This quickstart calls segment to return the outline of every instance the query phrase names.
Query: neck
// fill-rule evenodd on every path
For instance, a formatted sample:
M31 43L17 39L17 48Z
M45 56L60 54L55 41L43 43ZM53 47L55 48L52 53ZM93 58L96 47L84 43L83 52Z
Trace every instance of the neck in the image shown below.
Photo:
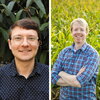
M28 77L32 72L34 68L35 60L27 61L21 61L15 58L16 67L19 74L25 77L25 78L29 78Z
M85 42L83 43L79 44L81 43L75 43L75 45L74 49L76 50L80 49Z

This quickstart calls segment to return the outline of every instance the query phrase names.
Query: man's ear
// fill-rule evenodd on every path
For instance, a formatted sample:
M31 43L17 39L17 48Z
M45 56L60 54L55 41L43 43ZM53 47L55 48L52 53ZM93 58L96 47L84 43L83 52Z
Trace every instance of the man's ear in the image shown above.
M11 40L9 38L8 41L9 48L11 51Z
M38 40L39 47L43 46L42 45L42 41L40 40Z

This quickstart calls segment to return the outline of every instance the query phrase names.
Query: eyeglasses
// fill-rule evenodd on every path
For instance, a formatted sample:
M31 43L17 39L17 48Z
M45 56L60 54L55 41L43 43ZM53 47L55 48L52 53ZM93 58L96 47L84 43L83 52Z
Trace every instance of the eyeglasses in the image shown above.
M13 38L12 36L12 41L13 39L14 43L19 44L23 43L24 39L24 37L20 36L14 36ZM33 44L37 39L38 41L38 37L28 36L30 37L25 37L27 38L27 42L30 44Z

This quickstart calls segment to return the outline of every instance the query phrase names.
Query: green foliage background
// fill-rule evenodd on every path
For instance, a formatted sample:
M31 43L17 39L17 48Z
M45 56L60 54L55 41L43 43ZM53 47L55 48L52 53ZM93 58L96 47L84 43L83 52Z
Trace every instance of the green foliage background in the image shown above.
M52 67L58 55L61 50L66 47L72 44L73 40L70 33L70 24L72 20L79 17L83 18L88 22L90 30L89 34L87 38L87 42L95 48L99 53L100 55L100 9L99 4L100 6L100 0L51 0L51 18L52 25L50 26L52 27L51 30L51 61ZM57 100L58 98L59 92L59 87L52 85L52 100ZM97 94L98 100L100 100L100 73L99 71L97 82Z
M49 64L48 57L49 59L48 51L49 53L48 49L49 45L48 46L49 42L49 31L48 33L49 27L48 28L49 24L49 0L20 0L0 0L0 64L2 64L9 63L13 58L13 57L10 50L9 50L7 42L8 38L8 31L10 26L16 21L20 19L28 17L29 18L30 18L37 23L38 23L42 36L42 45L38 55L37 56L37 60L42 63Z

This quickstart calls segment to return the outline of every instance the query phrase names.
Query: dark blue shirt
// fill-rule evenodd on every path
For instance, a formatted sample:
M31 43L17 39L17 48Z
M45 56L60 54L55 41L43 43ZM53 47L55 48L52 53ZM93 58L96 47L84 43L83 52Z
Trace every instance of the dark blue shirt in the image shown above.
M23 76L19 75L16 69L16 67L14 61L11 61L13 62L2 67L0 67L0 100L49 100L49 71L48 66L43 64L37 63L36 62L36 66L35 68L28 78L27 79Z

